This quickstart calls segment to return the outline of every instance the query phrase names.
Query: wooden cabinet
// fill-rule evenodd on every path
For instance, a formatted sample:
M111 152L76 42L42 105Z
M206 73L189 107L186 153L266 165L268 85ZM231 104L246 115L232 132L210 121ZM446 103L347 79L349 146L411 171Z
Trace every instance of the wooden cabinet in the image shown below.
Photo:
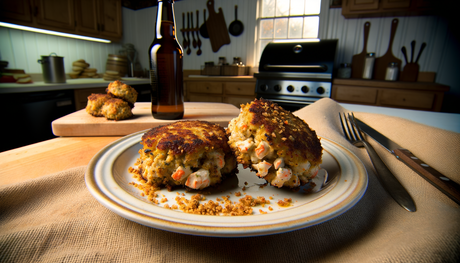
M370 105L421 110L434 111L439 111L441 110L444 93L449 90L449 86L433 83L411 82L400 82L351 79L334 79L332 89L332 99L337 101L346 103Z
M122 11L121 0L42 0L20 0L16 1L0 1L0 15L1 21L27 26L44 29L74 34L107 39L114 41L119 41L122 37Z
M40 27L53 30L59 30L74 31L75 27L75 20L73 2L72 0L61 1L39 0L33 0L34 7L34 11L35 23Z
M219 102L228 103L240 107L241 104L247 103L255 99L255 90L256 80L251 76L225 77L210 77L205 76L201 77L184 77L185 95L185 100L193 102Z
M430 15L435 13L435 0L342 0L342 15L346 18L380 17L395 16L407 16Z

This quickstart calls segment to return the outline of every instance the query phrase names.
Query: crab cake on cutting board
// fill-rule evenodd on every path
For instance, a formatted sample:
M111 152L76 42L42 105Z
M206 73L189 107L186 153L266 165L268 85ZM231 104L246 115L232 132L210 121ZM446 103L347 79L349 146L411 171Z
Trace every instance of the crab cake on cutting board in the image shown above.
M322 147L316 132L309 127L307 123L275 103L262 99L256 100L241 107L240 115L230 121L227 131L229 139L229 145L237 158L237 162L242 164L245 168L249 168L256 172L258 177L263 178L273 186L278 187L296 188L309 182L318 172L322 159Z
M108 94L94 94L94 93L89 96L88 95L88 100L86 108L86 112L96 117L103 117L102 108L106 101L114 97Z
M116 98L112 98L108 100L107 100L102 107L101 110L102 115L106 117L106 119L111 120L121 120L129 118L133 116L133 115L130 104L129 103L121 99Z
M233 175L237 172L237 164L235 156L232 154L224 128L218 125L203 121L180 121L170 124L153 128L145 133L142 137L141 143L143 147L139 152L140 156L135 164L138 168L130 168L130 172L140 175L146 184L157 187L167 187L169 190L176 186L181 186L192 189L203 189L207 187L219 184L225 177Z
M128 85L118 80L115 81L110 83L106 89L106 92L111 95L118 98L122 99L128 102L132 106L133 106L137 99L138 93L135 89Z

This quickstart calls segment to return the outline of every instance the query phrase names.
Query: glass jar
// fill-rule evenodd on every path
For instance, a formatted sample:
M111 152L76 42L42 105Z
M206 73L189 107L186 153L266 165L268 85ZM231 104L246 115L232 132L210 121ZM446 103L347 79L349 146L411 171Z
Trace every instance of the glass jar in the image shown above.
M344 79L352 77L351 76L351 68L350 64L346 63L342 63L340 66L340 68L338 70L338 78L344 78Z
M396 81L398 77L399 72L398 63L396 62L390 62L386 70L385 80L390 81Z

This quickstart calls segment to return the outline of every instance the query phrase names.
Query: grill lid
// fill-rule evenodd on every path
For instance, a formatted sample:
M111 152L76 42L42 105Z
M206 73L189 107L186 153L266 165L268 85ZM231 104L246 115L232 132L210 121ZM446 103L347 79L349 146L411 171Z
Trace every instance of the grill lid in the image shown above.
M288 73L286 72L297 73L325 73L331 76L334 68L335 54L338 40L332 40L304 41L293 42L291 41L275 42L270 42L265 48L262 54L259 66L259 73L269 72Z

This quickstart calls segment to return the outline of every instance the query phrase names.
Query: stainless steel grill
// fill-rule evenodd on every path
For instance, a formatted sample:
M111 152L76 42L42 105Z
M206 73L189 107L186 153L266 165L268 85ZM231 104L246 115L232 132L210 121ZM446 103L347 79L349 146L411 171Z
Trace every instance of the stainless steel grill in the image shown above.
M331 96L331 91L337 40L320 40L315 42L273 42L268 44L265 48L262 54L259 66L259 73L253 74L256 78L256 93L258 98L268 99L277 103L286 109L291 110L296 110L312 103L322 98Z

